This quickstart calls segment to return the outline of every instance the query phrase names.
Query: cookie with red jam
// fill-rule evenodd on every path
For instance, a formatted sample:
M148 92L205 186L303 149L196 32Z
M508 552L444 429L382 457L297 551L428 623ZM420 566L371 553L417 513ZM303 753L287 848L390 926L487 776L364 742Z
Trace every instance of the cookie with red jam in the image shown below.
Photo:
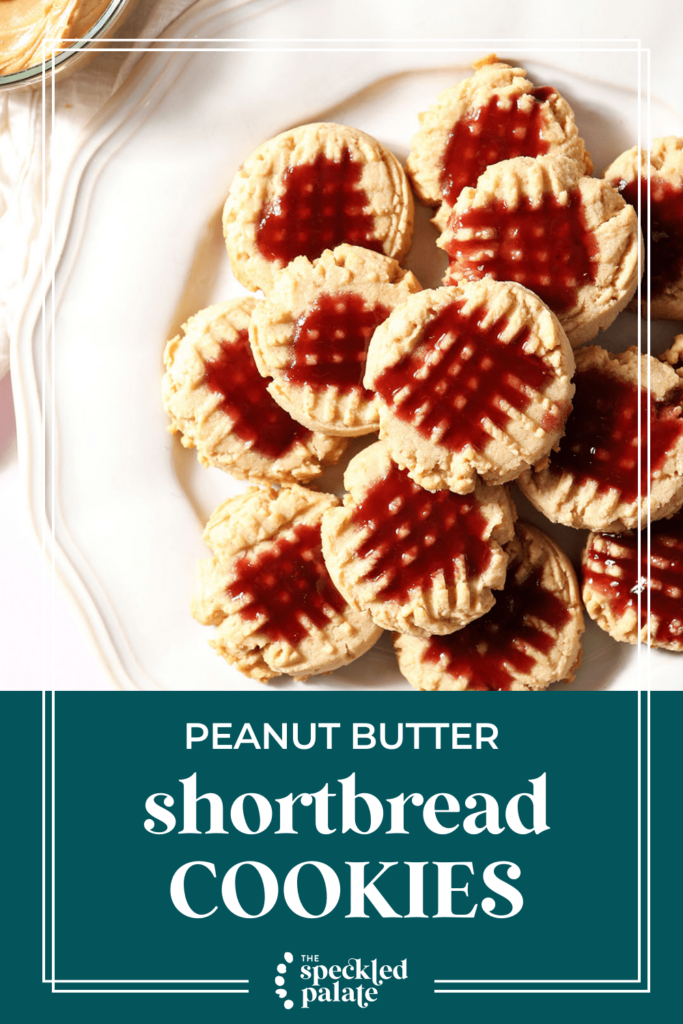
M335 585L352 605L369 613L382 628L423 636L451 633L489 611L495 601L495 593L504 586L508 558L502 546L513 538L516 513L507 489L476 483L472 493L460 496L446 489L431 493L418 485L392 461L385 443L378 442L353 457L343 478L347 493L342 507L329 508L323 516L322 533L324 559Z
M166 369L162 384L163 404L171 422L170 431L179 433L184 447L195 447L201 464L222 469L241 479L280 482L306 481L320 474L328 463L334 462L343 454L346 442L309 430L293 419L276 403L267 390L267 383L257 369L249 342L249 325L258 302L250 296L215 305L199 312L183 326L183 333L167 343L164 357Z
M629 531L616 535L601 533L590 533L584 553L582 568L582 592L586 609L593 620L616 640L632 644L640 642L678 652L683 651L683 515L679 513L674 517L653 523L650 532L650 551L648 560L648 536L646 532Z
M419 485L430 490L449 489L461 495L473 491L478 477L488 484L503 484L516 478L525 469L544 459L561 438L573 395L574 356L557 318L533 293L519 285L486 279L414 294L375 331L368 352L365 386L377 393L380 421L380 438L385 441L393 460Z
M603 176L622 196L626 201L638 210L643 230L650 243L650 263L646 270L641 293L641 311L643 316L647 315L648 299L646 284L649 279L650 295L650 315L656 319L683 319L683 137L669 136L653 140L651 151L639 150L637 146L622 154L608 167ZM648 193L650 208L650 220L648 224Z
M272 377L268 389L273 398L297 421L312 430L339 436L361 435L378 429L379 422L375 395L363 387L367 350L374 331L407 297L421 289L413 274L402 269L395 260L370 250L344 244L312 261L301 255L280 272L266 300L256 306L250 325L250 340L257 365L263 374Z
M201 624L217 626L211 646L243 674L262 682L284 673L301 680L345 666L369 649L382 633L370 616L349 605L331 581L322 556L320 530L323 513L340 502L337 498L295 485L280 490L255 488L223 503L211 516L203 536L215 557L199 562L198 585L192 603L192 614Z
M504 589L496 597L496 603L490 612L453 634L425 639L401 634L394 634L394 644L401 672L413 687L419 690L543 690L553 683L571 681L580 662L584 621L577 579L568 558L556 544L540 530L526 523L517 522L515 537L506 548L510 560Z
M671 366L659 360L640 355L635 347L615 355L596 345L576 351L575 403L558 450L551 453L548 464L536 472L527 470L517 482L528 499L552 521L576 528L618 533L631 528L644 528L649 517L653 521L673 515L683 504L683 383Z
M366 248L401 261L411 245L414 212L412 194L404 172L396 157L384 145L360 130L332 123L317 123L294 128L260 145L245 161L235 176L224 208L223 229L233 274L246 288L268 292L278 271L302 254L313 262L327 249L346 243Z
M584 176L576 162L565 157L543 156L537 158L521 157L494 164L481 175L475 187L463 189L437 244L447 252L450 265L443 283L451 284L488 278L518 282L536 293L556 314L574 348L608 328L636 291L640 269L639 260L641 236L635 211L608 182Z
M555 88L546 86L535 87L527 78L524 69L511 66L492 55L474 63L475 74L441 93L431 107L419 116L420 129L412 141L406 169L418 197L428 205L444 204L440 217L444 221L464 188L476 186L478 178L489 165L520 156L560 155L575 160L582 174L592 174L592 162L579 135L571 107Z

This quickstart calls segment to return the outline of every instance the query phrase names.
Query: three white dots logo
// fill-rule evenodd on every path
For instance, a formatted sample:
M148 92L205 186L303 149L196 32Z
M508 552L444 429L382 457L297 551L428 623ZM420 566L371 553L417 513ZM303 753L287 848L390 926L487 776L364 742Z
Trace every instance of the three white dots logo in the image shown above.
M281 999L284 999L284 1008L288 1010L292 1009L294 1005L293 1000L284 998L287 996L287 990L283 987L285 983L285 975L287 971L287 964L293 963L293 954L285 951L284 956L285 963L278 964L277 969L277 976L275 977L276 993Z

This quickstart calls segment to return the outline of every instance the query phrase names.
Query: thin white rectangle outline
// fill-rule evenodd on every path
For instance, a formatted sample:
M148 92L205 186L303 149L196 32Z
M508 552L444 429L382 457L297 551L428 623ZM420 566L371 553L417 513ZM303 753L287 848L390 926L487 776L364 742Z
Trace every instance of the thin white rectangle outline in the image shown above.
M194 995L249 995L249 988L55 988L54 985L63 985L62 981L54 981L52 985L52 990L56 996L64 992L74 995L80 992L86 992L90 995L100 992L112 995L146 995L172 995L176 993L185 994L190 993ZM140 982L149 985L155 982Z
M99 984L118 983L113 979L54 979L55 943L54 912L54 853L55 841L54 818L55 786L55 749L56 693L52 691L51 739L52 783L52 903L53 907L52 930L52 979L46 978L44 972L42 982L51 984L53 993L67 992L73 994L84 992L89 993L164 993L173 992L207 994L249 994L249 989L167 989L73 989L55 988L59 984ZM648 936L648 989L605 989L469 989L434 989L434 994L513 993L527 994L537 992L546 993L618 993L649 992L649 961L650 945ZM205 984L249 984L248 979L141 979L121 979L121 984L182 984L186 983ZM641 801L641 742L642 724L641 691L637 693L638 720L638 832L639 836L638 855L638 885L640 897L641 862L640 845L642 840L640 823ZM638 914L638 979L576 979L575 984L641 984L641 899L639 899ZM515 983L514 979L494 979L485 982L481 979L435 979L433 984L453 984L483 983L493 985ZM572 983L569 979L519 979L519 984L553 984ZM45 690L42 694L43 726L43 795L45 787ZM650 783L649 766L650 695L648 691L648 793ZM43 806L43 862L44 858L45 810ZM45 918L44 884L43 880L43 925ZM45 938L43 933L43 964L45 955ZM649 849L648 850L648 880L650 872ZM648 798L648 841L649 837L649 802ZM649 922L649 890L648 886L648 926Z
M642 956L641 940L642 928L641 914L642 910L641 878L642 874L641 853L642 838L641 819L642 765L642 722L641 691L638 691L638 737L637 741L638 827L638 977L634 979L518 979L497 979L488 981L483 979L434 979L434 983L443 985L452 984L561 984L565 983L586 984L625 984L638 985L642 984L641 970ZM612 992L650 992L649 986L647 990L634 988L620 990L610 989L605 990L597 989L580 990L574 989L565 990L553 989L544 990L538 989L529 990L513 989L509 990L493 989L434 989L435 994L447 994L481 992L481 993L506 991L533 992L539 991L549 993L566 991L607 993ZM648 793L650 784L649 769L650 694L648 690ZM650 866L648 853L648 878ZM648 986L649 984L649 964L648 966ZM648 819L649 817L649 798L648 800ZM648 935L648 954L650 948Z
M45 711L46 691L42 690L42 742L43 842L43 892L42 909L43 931L42 947L43 969L42 983L51 985L51 989L54 994L67 993L95 993L164 994L172 992L186 994L190 993L203 994L249 994L249 989L181 989L177 988L169 989L89 989L83 988L73 989L57 988L58 985L73 984L119 984L115 979L55 979L55 927L54 918L55 896L55 831L54 826L55 782L56 692L52 689L51 722L51 806L52 810L51 831L51 858L52 862L51 893L52 910L51 933L51 958L52 974L51 978L46 978L45 961L45 768ZM236 985L249 984L249 979L148 979L121 979L120 984L171 984L175 985L188 984Z
M554 989L509 989L476 989L434 990L435 994L466 993L486 994L491 992L508 993L527 993L560 994L573 993L594 993L598 994L643 992L647 994L651 993L651 911L650 904L651 882L651 869L650 862L651 842L650 773L651 691L649 675L650 668L649 645L646 650L648 665L648 685L645 691L638 689L638 888L638 978L635 984L641 984L642 940L642 877L641 848L642 844L641 795L642 782L641 767L641 694L646 691L648 712L647 721L648 743L647 753L648 767L647 843L648 849L647 876L648 904L647 908L648 942L647 958L648 962L647 989L568 989L564 990ZM43 847L42 851L43 869L43 905L42 909L43 939L42 955L43 961L43 983L51 983L53 993L58 992L123 992L138 993L147 991L152 993L174 991L196 992L200 994L220 991L195 989L183 990L146 990L136 989L128 990L76 989L72 990L56 989L55 986L63 982L54 980L55 950L55 885L55 830L54 826L55 796L55 742L56 694L53 684L52 691L52 779L51 859L52 863L52 889L51 893L52 907L52 944L51 948L52 972L52 979L45 978L45 790L45 699L46 687L42 692L43 773L42 786L43 808ZM166 46L163 39L126 39L121 41L137 43L141 42L163 44L155 47L113 47L123 52L268 52L393 52L404 53L427 52L480 52L480 48L453 47L443 46L427 48L401 46L394 48L384 46L372 49L358 46L348 48L336 47L257 47L190 47ZM641 57L644 52L647 58L647 112L648 130L650 123L650 106L651 102L650 89L651 49L642 47L642 40L613 40L617 42L637 42L637 46L629 47L600 47L582 46L573 48L567 47L558 47L533 49L525 46L525 53L551 52L555 53L572 52L632 52L638 54L638 147L639 155L642 148L641 141L641 106L642 102L641 79ZM45 281L45 250L43 246L43 308L42 331L43 379L41 388L43 401L43 435L45 452L47 436L47 419L45 413L46 352ZM43 175L42 190L43 212L46 213L45 132L46 51L46 41L43 41L42 106ZM55 251L54 247L55 235L55 210L53 202L52 207L51 240L52 268L51 285L51 341L54 346L55 330ZM649 311L650 282L649 277L646 283L648 304L647 327L647 355L651 350L651 319ZM509 38L495 39L482 37L481 42L508 42L518 44L526 40ZM51 527L54 541L55 518L55 489L53 485L51 497L52 508ZM55 84L54 79L51 84L52 114L51 126L54 126L55 114ZM53 542L51 557L51 572L53 591L55 580L55 546ZM175 43L184 42L224 42L233 40L197 39L188 40L174 40ZM54 66L55 54L69 48L52 45L51 50L51 65ZM52 658L53 678L55 649L54 638L54 605L53 607L52 623L53 629ZM649 513L648 514L647 537L647 549L649 557L651 539ZM55 465L55 432L53 428L52 437L52 465ZM594 984L621 984L621 980L609 981L600 978ZM637 321L638 345L639 351L641 340L641 317ZM647 199L648 219L650 212L650 183L648 178ZM52 379L52 405L54 410L55 392L54 373ZM651 241L649 233L646 242L649 267L650 245ZM637 662L641 661L641 644L637 644ZM641 591L638 592L638 614L640 622ZM43 518L43 552L45 555L45 524ZM651 594L649 585L647 591L648 613L650 605ZM650 466L650 444L648 434L647 459ZM151 984L158 983L150 979L143 979L140 984ZM640 306L641 284L639 277L638 290L638 302ZM487 984L504 984L508 981L488 981ZM546 984L553 983L543 978L537 984ZM640 535L639 533L638 556L640 563ZM648 618L647 632L649 641L650 622ZM577 980L577 984L586 983L586 979ZM531 980L524 979L519 984L529 983ZM247 991L249 990L225 990L225 992ZM544 40L535 39L529 41L537 43ZM242 38L239 42L244 43L250 40ZM640 408L638 408L638 418L640 427ZM42 607L45 614L45 602L43 598ZM475 42L477 39L467 39L466 42ZM648 364L648 384L650 377L650 369ZM46 667L44 658L44 677L46 674ZM365 40L349 40L357 43ZM594 40L607 43L609 40ZM443 44L447 40L436 40ZM90 980L82 984L94 983ZM640 365L638 377L640 383ZM161 980L160 984L169 983ZM650 485L648 477L648 494ZM640 252L638 262L640 267ZM79 983L73 980L69 983ZM94 49L101 48L95 45ZM317 40L304 40L308 42Z

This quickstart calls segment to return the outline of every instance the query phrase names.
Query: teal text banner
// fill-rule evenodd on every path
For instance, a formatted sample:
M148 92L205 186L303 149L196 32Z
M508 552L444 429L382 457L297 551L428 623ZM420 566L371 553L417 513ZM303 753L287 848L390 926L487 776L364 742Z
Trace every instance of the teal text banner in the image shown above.
M627 1020L647 1020L654 999L665 1008L675 980L667 972L668 899L653 899L654 931L650 932L649 791L652 784L652 868L667 861L676 826L666 803L675 791L676 761L670 744L680 700L671 695L611 694L571 694L561 700L463 694L424 701L411 694L59 694L55 696L2 694L9 785L5 821L13 824L3 853L15 882L5 923L4 1006L17 1007L11 1020L26 1020L22 1005L42 1020L109 1020L109 1014L162 1012L171 1020L200 1011L240 1021L367 1015L475 1012L486 1020L504 1006L534 1019L543 1006L562 1021L563 1007L580 1002L590 1014L608 1003Z

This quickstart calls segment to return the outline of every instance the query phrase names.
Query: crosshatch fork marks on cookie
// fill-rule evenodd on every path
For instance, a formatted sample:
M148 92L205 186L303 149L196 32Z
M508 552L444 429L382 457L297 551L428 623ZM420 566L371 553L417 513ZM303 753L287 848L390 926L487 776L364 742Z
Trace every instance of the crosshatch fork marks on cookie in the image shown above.
M389 315L392 310L381 304L371 305L366 303L361 296L348 293L322 294L311 307L297 320L292 340L293 361L284 374L284 380L299 386L308 385L317 391L333 386L344 392L359 391L368 402L374 395L362 387L368 345L374 331Z
M555 90L549 87L538 87L530 93L519 94L507 104L501 103L499 95L494 94L487 104L469 111L455 123L449 135L443 162L441 184L446 201L453 207L464 186L475 186L479 177L488 166L502 160L522 156L535 157L547 153L550 144L542 137L545 120L542 104L555 94ZM529 94L534 101L529 108L525 98Z
M558 451L551 454L549 469L553 474L570 473L579 486L594 480L600 493L615 488L625 502L637 502L639 489L642 497L648 494L648 444L650 479L660 470L683 431L683 387L676 393L671 401L655 401L647 389L594 368L577 371L573 412ZM639 443L639 403L642 447Z
M272 642L286 642L293 646L309 635L311 626L322 630L335 613L343 613L346 602L330 579L322 556L320 523L314 525L302 524L293 527L290 535L277 539L257 556L245 555L236 562L234 580L227 589L229 598L242 602L239 610L242 617L249 621L265 620L257 628Z
M525 413L535 395L554 377L554 369L540 357L528 351L525 346L531 337L531 328L524 326L506 341L509 321L504 315L485 327L486 309L480 306L469 313L464 312L465 300L457 300L441 311L426 327L415 349L381 372L376 382L376 390L395 415L413 425L423 436L457 453L468 446L481 452L492 437L489 423L504 431L510 420L509 407ZM548 433L557 427L557 417L548 410L541 425Z
M423 658L424 662L441 663L447 673L457 678L466 679L470 690L508 690L514 681L514 674L528 675L538 659L537 655L548 655L556 645L559 632L570 619L569 610L558 596L542 586L542 566L534 567L518 580L515 571L519 566L509 566L505 589L497 596L495 605L489 613L455 633L444 637L431 637L427 643Z
M433 493L425 490L412 481L405 470L392 466L388 473L370 488L353 513L353 523L370 531L358 548L359 558L373 560L363 579L382 582L376 596L381 600L405 601L412 589L429 589L437 573L443 573L445 585L453 588L457 576L464 574L471 579L481 576L491 563L493 552L490 542L486 539L487 521L474 495L460 496L444 490Z
M365 212L369 204L368 195L360 185L362 166L346 148L339 160L332 160L321 153L310 163L288 167L283 176L283 192L262 210L257 231L257 245L262 256L269 261L281 261L286 264L301 254L312 260L317 259L325 249L333 249L344 242L382 252L382 245L374 234L374 215Z
M450 225L453 237L445 247L451 262L450 271L458 271L468 280L478 280L487 276L502 281L514 281L532 290L555 312L564 312L576 304L579 287L595 282L598 271L598 244L593 231L586 227L582 198L579 188L567 189L567 199L561 201L552 194L544 194L540 204L533 204L529 197L522 197L516 207L511 207L503 200L497 200L482 207L473 207L460 214L453 214Z
M641 535L640 574L638 570L638 534L634 530L614 536L606 533L596 533L585 555L583 574L584 583L597 592L611 608L614 616L620 618L630 612L638 615L638 592L642 593L640 612L640 630L647 625L648 613L652 616L651 628L652 638L657 644L683 649L683 512L673 518L653 523L651 527L649 565L646 537Z
M683 188L652 174L650 202L648 206L648 179L642 177L634 181L616 180L611 183L629 204L640 211L641 220L645 223L644 234L650 237L651 246L649 254L651 262L650 278L651 298L657 298L673 287L683 274ZM647 280L647 267L644 267L644 280ZM652 219L648 230L648 218Z
M275 401L267 390L267 381L258 372L249 342L247 330L241 330L233 342L222 342L220 355L215 359L206 361L204 382L213 392L222 395L220 407L233 422L232 429L239 438L256 452L273 459L279 459L298 442L304 443L312 436L311 431L293 420Z

